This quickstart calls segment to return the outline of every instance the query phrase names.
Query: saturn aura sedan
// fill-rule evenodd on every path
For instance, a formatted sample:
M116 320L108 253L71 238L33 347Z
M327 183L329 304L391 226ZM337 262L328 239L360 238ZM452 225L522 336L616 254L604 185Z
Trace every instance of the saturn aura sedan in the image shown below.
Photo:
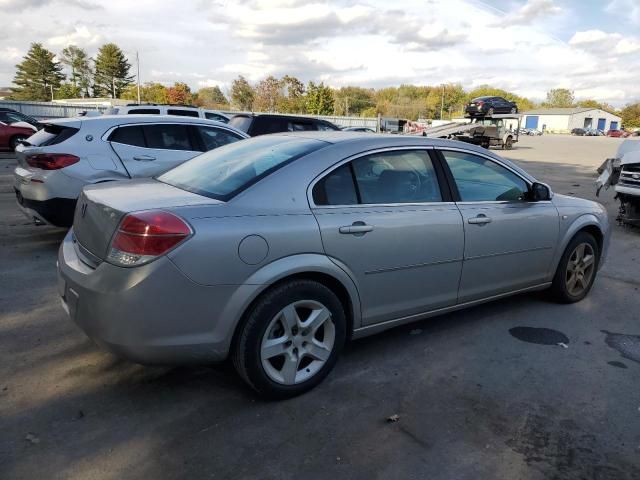
M263 396L282 398L299 394L317 385L330 372L345 342L402 324L521 292L548 289L561 302L577 302L587 295L606 254L610 228L605 209L596 202L555 194L515 165L486 150L466 143L421 137L379 136L357 133L305 132L262 136L228 145L201 155L153 179L85 186L75 212L74 224L59 250L59 291L71 319L97 343L123 357L145 364L169 364L219 361L231 356L240 375Z

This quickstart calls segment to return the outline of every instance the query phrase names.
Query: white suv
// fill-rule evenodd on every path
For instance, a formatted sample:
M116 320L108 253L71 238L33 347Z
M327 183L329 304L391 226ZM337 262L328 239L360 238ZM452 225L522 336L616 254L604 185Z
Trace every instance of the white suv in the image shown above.
M14 188L19 206L26 215L37 223L45 223L65 227L72 225L76 201L85 185L111 181L154 176L164 172L204 152L248 137L245 133L225 124L204 119L172 116L132 115L107 115L98 117L65 119L47 122L43 128L16 148L18 164L14 172Z
M112 107L105 113L118 115L129 114L136 114L169 115L182 116L207 119L217 121L224 123L228 123L231 117L219 111L186 106L168 105L138 104L132 105Z

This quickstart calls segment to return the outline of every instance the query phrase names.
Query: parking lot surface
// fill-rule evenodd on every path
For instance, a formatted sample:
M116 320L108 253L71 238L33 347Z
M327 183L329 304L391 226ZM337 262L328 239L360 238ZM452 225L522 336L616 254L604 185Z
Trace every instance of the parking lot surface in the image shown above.
M326 381L308 394L283 402L259 401L227 365L171 368L145 367L123 361L97 348L66 318L56 292L56 252L64 231L31 225L16 209L11 174L15 160L0 156L0 467L0 479L64 478L69 479L171 478L350 479L551 479L628 480L640 478L640 230L615 226L608 259L590 295L580 303L562 306L548 301L543 293L523 295L408 325L350 344ZM595 169L607 156L612 156L621 140L598 137L543 136L522 138L516 149L504 153L559 193L595 198ZM617 208L610 190L600 197L614 219ZM533 338L525 327L554 329L547 338Z

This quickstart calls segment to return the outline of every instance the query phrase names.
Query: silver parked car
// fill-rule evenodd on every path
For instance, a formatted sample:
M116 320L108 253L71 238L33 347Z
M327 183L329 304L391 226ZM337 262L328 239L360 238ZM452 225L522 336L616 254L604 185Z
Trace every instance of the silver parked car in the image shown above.
M19 206L26 215L37 222L66 227L71 225L77 198L85 185L132 178L150 177L164 172L204 152L248 137L245 133L221 123L204 119L173 116L143 115L107 116L72 118L47 122L44 127L16 149L18 164L14 172L14 188Z
M610 228L606 212L599 203L551 193L550 189L511 163L486 150L464 143L430 138L344 133L305 133L260 136L210 151L154 179L85 187L76 209L74 225L59 250L59 290L71 318L95 341L119 355L144 364L217 361L231 356L241 376L262 395L280 398L299 394L318 384L332 368L344 342L416 320L525 291L548 289L562 302L576 302L587 296L608 248Z

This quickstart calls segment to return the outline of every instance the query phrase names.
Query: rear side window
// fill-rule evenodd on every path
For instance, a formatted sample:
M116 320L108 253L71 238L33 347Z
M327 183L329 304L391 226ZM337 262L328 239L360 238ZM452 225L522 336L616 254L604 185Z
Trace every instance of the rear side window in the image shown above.
M313 197L315 205L354 205L359 203L356 189L351 170L350 164L345 164L330 173L316 184L313 189Z
M80 130L76 128L58 125L45 125L45 127L37 132L28 139L29 145L36 146L46 146L59 144L70 138Z
M245 116L235 116L230 119L228 123L232 126L246 133L248 132L252 122L252 118Z
M142 147L146 147L146 144L141 126L124 126L116 129L109 138L109 141L126 145Z
M197 126L196 129L202 141L204 147L204 151L212 150L221 146L241 140L242 138L226 130L211 127L201 126Z
M159 114L160 110L159 109L149 108L142 108L138 109L132 109L127 112L129 114Z
M199 114L197 110L193 110L173 109L168 109L167 112L170 115L184 116L191 117L199 117Z
M218 114L209 112L205 112L205 118L208 119L221 122L224 123L228 123L229 119L228 118Z
M326 142L316 140L283 136L274 136L270 137L259 137L233 143L205 153L190 160L158 177L158 180L176 187L215 199L226 201L258 181L300 157L326 146Z
M150 125L145 125L142 127L146 141L147 148L177 150L198 150L193 147L189 133L189 125L183 124L154 124Z

